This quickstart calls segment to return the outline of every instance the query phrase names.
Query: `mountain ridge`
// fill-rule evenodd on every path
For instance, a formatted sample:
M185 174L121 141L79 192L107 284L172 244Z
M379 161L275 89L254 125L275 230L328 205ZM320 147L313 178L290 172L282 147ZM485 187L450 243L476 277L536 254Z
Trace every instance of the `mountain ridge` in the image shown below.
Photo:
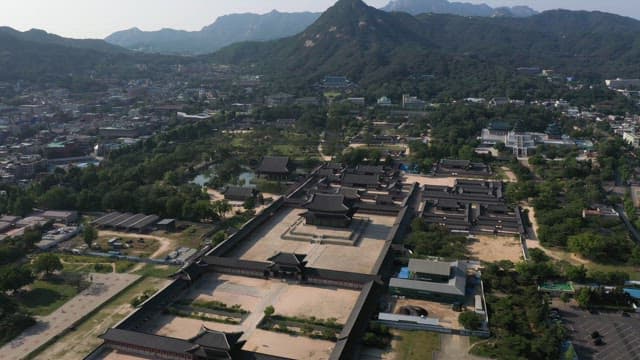
M143 31L138 28L133 28L114 33L105 38L107 42L141 52L158 53L188 54L193 55L211 53L223 47L237 42L248 41L265 41L290 36L302 31L319 17L319 13L306 12L292 13L274 11L261 15L249 13L231 14L219 17L215 22L202 28L198 31L189 31L169 29L165 28L157 31Z
M385 11L397 11L406 12L415 15L427 13L449 14L463 16L498 17L498 16L509 17L528 17L539 13L527 6L522 5L510 7L504 6L494 8L486 4L474 4L463 2L450 2L446 0L391 0L388 4L381 9Z
M266 41L279 39L295 35L303 31L320 17L321 13L305 12L286 13L274 10L265 14L244 13L224 15L215 20L212 24L205 26L200 31L188 31L165 28L157 31L143 31L136 27L116 32L105 38L107 42L133 50L150 53L178 54L197 55L212 53L226 46L245 41ZM521 6L509 8L503 7L494 9L486 5L477 5L453 2L445 0L394 0L382 9L386 11L400 11L415 14L425 12L448 13L467 16L491 16L522 17L531 15L536 13L531 8ZM430 9L435 11L412 11L410 7L415 7L414 3L435 4Z
M261 66L265 73L282 74L300 81L317 81L326 75L339 74L348 76L353 80L369 83L394 77L405 78L413 74L431 74L442 77L456 76L460 73L484 71L514 72L517 66L536 66L555 69L564 74L596 79L623 76L640 76L640 70L634 65L640 57L640 21L616 15L599 12L557 10L544 12L527 18L499 17L467 17L432 13L413 16L403 12L385 12L369 6L358 0L340 0L305 31L292 37L263 43L255 42L235 44L221 50L211 56L214 61Z

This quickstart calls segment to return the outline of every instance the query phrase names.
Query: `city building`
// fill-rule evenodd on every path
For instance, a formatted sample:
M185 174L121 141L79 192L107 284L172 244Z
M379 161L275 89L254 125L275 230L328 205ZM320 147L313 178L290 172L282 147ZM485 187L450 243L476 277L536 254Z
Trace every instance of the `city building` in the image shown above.
M402 97L402 105L403 109L418 110L424 110L426 106L426 102L417 98L416 96L412 96L405 93Z

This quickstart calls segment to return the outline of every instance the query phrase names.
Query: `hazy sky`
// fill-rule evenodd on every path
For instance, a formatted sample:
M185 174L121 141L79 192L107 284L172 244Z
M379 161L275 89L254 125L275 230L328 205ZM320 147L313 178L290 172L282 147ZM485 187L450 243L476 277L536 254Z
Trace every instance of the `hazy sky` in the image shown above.
M144 30L155 30L165 27L189 30L197 30L213 22L218 16L231 13L244 12L264 13L274 9L281 11L323 11L337 0L0 0L0 26L8 26L21 30L37 28L68 37L83 38L103 38L113 32L136 26ZM561 8L573 9L600 10L640 18L640 2L636 0L463 0L474 3L486 3L493 6L526 4L538 10ZM371 5L380 7L386 4L389 0L364 0Z

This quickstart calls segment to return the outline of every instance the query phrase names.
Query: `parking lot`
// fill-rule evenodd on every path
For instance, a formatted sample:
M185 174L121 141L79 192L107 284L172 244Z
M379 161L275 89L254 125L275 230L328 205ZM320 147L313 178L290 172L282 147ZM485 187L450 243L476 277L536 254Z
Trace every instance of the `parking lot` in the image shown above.
M640 359L640 315L631 313L627 318L620 312L598 312L593 314L587 311L571 306L559 304L553 305L560 308L562 319L569 332L572 341L580 359L594 359L615 360ZM595 345L591 335L596 330L602 337L604 344L599 346Z

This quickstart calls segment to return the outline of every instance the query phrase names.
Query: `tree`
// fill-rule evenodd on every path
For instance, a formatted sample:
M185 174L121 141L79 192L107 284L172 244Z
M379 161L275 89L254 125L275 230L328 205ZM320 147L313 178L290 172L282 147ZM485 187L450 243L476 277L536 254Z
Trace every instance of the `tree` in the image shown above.
M0 290L5 291L10 290L14 292L26 285L32 283L34 279L33 275L27 267L23 266L8 266L0 269Z
M548 255L542 250L537 248L533 248L529 249L529 256L532 261L537 263L546 262L550 259Z
M98 235L98 231L91 224L87 223L84 226L83 237L84 241L90 249L95 240L97 239Z
M211 239L212 244L215 245L219 244L222 242L226 239L226 234L224 231L220 230L213 235Z
M254 209L256 205L256 199L255 197L251 197L247 199L243 204L244 209L249 210Z
M25 216L33 211L34 201L29 196L25 195L19 195L12 204L11 209L11 213L20 216Z
M42 235L41 230L37 228L33 229L30 229L25 231L22 237L24 243L27 248L30 248L35 244L41 241Z
M560 297L561 301L564 303L569 303L571 299L571 296L567 293L562 293Z
M589 308L593 301L593 293L591 289L586 287L579 289L576 295L576 300L578 304L581 308Z
M273 306L271 304L264 309L264 316L267 318L271 317L275 312L275 310Z
M228 201L224 200L219 200L221 201L216 201L212 204L213 210L215 213L219 218L223 218L228 213L232 210L232 208Z
M33 268L36 273L40 273L44 272L46 275L50 275L52 272L64 269L63 268L63 265L60 260L60 259L57 255L50 253L40 254L34 261L33 264Z
M565 271L565 276L566 276L568 280L578 282L584 282L587 276L587 270L584 265L577 266L569 265Z
M472 330L476 330L480 328L483 322L482 317L478 314L474 312L470 311L465 311L460 314L458 319L460 324L466 329Z

